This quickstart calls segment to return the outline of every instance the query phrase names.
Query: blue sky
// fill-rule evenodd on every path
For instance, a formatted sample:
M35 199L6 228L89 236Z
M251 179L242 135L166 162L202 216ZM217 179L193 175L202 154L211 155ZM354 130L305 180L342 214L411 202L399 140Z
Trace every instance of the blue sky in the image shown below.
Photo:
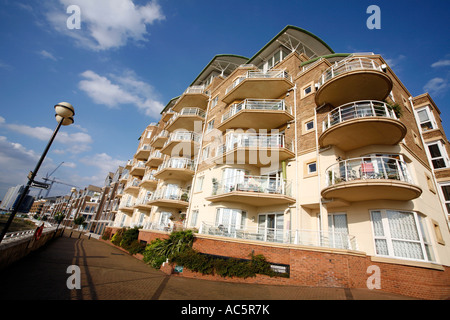
M4 195L8 187L25 183L27 173L33 170L56 124L53 107L57 102L68 101L76 108L75 125L62 128L38 175L42 177L64 162L53 176L58 180L81 187L92 184L101 186L108 171L113 171L133 156L141 133L150 122L159 120L160 112L170 99L181 94L216 54L235 54L251 57L287 25L294 25L310 31L322 39L336 52L372 52L383 55L414 97L428 91L441 110L444 124L448 131L450 116L450 50L449 27L450 2L446 0L412 1L382 1L348 0L339 2L326 0L315 2L299 0L256 1L150 0L0 0L0 200ZM369 5L378 5L381 10L381 30L369 30L365 24L369 16L366 12ZM81 10L81 29L68 29L66 21L72 15L65 12L70 5L78 5ZM70 187L56 184L49 195L69 193Z

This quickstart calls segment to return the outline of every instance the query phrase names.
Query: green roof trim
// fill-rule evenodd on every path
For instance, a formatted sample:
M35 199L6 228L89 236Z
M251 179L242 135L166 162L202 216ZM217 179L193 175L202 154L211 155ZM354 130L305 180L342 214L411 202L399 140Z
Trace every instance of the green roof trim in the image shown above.
M304 33L319 41L321 43L329 50L334 54L335 53L328 44L323 41L322 39L308 31L304 29L292 25L288 25L282 30L270 41L261 49L251 58L249 59L247 63L249 63L253 60L264 50L271 44L280 36L285 33L288 29L294 29L296 30Z
M248 60L248 57L240 56L242 55L226 54L217 54L219 55L215 55L211 61L207 64L195 79L190 85L191 86L195 83L206 69L213 63L216 58L221 57L235 57L244 59Z
M335 54L326 55L317 57L304 62L300 64L300 67L302 67L309 64L314 62L322 58L326 59L336 57L347 57L351 55L350 53L333 53Z
M175 100L179 98L181 96L177 96L177 97L172 98L166 105L163 109L160 114L162 114L167 110L169 105Z

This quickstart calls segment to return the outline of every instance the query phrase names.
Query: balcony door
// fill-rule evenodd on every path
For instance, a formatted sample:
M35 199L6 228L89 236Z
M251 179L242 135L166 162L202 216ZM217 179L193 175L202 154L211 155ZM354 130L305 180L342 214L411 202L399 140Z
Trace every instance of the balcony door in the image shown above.
M241 169L229 168L225 168L223 171L222 178L223 188L222 192L229 192L237 190L239 186L240 185L244 183L244 178L248 171Z
M348 231L347 218L345 213L334 213L328 215L328 225L329 241L329 245L334 248L348 248Z
M262 236L264 241L283 242L284 220L284 213L268 213L266 214L262 214L258 215L258 234Z
M166 199L176 200L178 199L179 187L177 184L167 184L166 186L164 199L165 198Z
M233 235L237 229L243 229L245 224L246 212L238 209L218 208L216 213L215 226L219 228L221 232L225 235Z
M172 213L170 212L161 212L160 214L159 223L158 221L159 227L164 228L169 227L170 218L172 215Z

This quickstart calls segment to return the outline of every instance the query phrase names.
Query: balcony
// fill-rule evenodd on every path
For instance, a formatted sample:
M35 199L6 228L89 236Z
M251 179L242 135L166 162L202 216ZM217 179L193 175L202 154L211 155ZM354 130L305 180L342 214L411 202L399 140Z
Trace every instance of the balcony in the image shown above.
M325 199L339 199L350 202L374 200L393 200L408 201L418 198L422 192L421 188L413 184L413 182L408 171L406 163L395 158L381 157L365 157L341 161L329 167L326 171L326 186L321 193Z
M180 112L175 114L169 121L166 125L165 129L168 131L173 131L183 129L187 131L199 131L202 129L202 124L205 118L205 113L202 109L189 107L190 108L183 108Z
M156 167L160 165L163 161L163 156L159 150L156 150L150 155L146 163L146 166L151 167Z
M150 155L151 150L151 146L147 144L142 146L138 149L138 150L135 155L135 159L140 160L147 160L149 155Z
M130 170L133 164L133 160L128 160L125 166L125 169L129 170L129 168Z
M355 236L349 234L344 232L326 232L314 230L286 230L278 228L256 227L241 227L229 224L225 225L218 225L202 221L199 233L209 235L240 239L253 241L272 242L303 246L309 246L327 248L353 250L358 250L358 245Z
M137 161L133 166L130 171L130 174L133 176L138 176L142 177L145 173L145 162L143 161Z
M149 197L145 197L142 199L138 199L135 204L134 207L142 211L149 211L152 209L152 205L149 205L148 203L150 199Z
M293 146L291 142L287 142L283 134L273 134L269 135L255 134L229 134L227 137L227 143L221 145L217 148L216 157L212 160L217 164L251 164L259 167L266 166L286 160L294 157Z
M195 163L191 160L186 158L171 158L159 166L158 170L154 176L158 179L166 180L169 179L173 179L185 181L191 180L194 174L195 167Z
M172 108L173 111L178 112L184 108L189 107L196 107L206 111L208 104L209 96L206 94L204 86L192 86L187 89L178 99L174 106Z
M167 122L175 113L171 107L170 109L169 109L165 112L163 113L162 118L161 116L162 121Z
M224 131L228 129L251 128L256 130L263 129L271 129L278 128L294 118L291 112L291 108L287 106L283 100L256 100L246 99L243 102L231 105L229 112L223 115L218 129Z
M323 132L319 138L319 143L321 147L332 145L339 147L342 151L347 151L366 146L375 145L396 145L404 138L407 132L406 126L398 120L393 110L385 103L377 101L360 101L347 104L335 109L329 113L323 123Z
M382 101L388 96L392 89L393 84L390 78L374 60L367 58L362 58L350 57L334 64L323 73L318 81L319 88L315 96L315 101L318 106L329 104L336 106L342 105L353 101L368 100L375 100Z
M158 179L155 176L155 170L153 170L145 174L142 180L139 185L141 187L149 189L147 188L155 189L158 183Z
M200 145L201 135L197 133L193 132L181 131L176 132L172 133L162 149L161 148L161 153L171 156L176 157L192 157L197 151Z
M167 141L169 134L169 132L165 130L162 130L158 135L153 138L151 142L151 146L157 149L159 149L163 147L165 142Z
M131 181L129 181L125 187L124 191L128 193L132 193L135 194L139 192L139 185L141 182L141 180L139 179L134 179Z
M189 191L166 186L153 193L148 204L154 206L174 208L181 209L186 209L189 204Z
M296 199L291 196L291 183L279 178L263 176L252 176L246 175L244 176L237 176L231 179L223 181L223 183L213 183L213 189L212 196L206 198L206 200L213 202L235 202L250 205L256 207L296 203Z
M283 70L276 70L272 69L272 70L265 72L258 70L249 70L244 76L238 77L226 91L225 95L222 100L226 103L231 103L236 100L253 99L277 99L287 92L287 90L294 86L288 73Z

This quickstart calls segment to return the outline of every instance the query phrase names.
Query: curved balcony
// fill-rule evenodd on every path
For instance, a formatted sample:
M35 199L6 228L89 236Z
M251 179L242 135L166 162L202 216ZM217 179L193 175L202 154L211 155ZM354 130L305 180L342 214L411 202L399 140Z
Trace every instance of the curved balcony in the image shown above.
M163 156L160 151L161 150L156 150L150 155L146 163L146 166L151 167L158 167L163 161Z
M130 171L130 175L134 176L138 176L142 177L145 173L145 162L143 161L136 161Z
M291 195L291 183L282 179L264 176L253 176L245 175L227 180L222 183L213 183L213 189L212 196L206 198L206 200L213 202L236 202L251 205L256 207L273 205L288 204L294 203L297 201Z
M315 101L318 106L329 103L334 106L342 105L352 101L369 100L384 100L389 94L392 89L393 84L390 78L374 60L367 58L361 58L351 57L336 63L325 71L319 79L319 88L315 96Z
M169 134L169 132L165 130L162 130L158 135L153 138L150 144L151 144L151 146L157 149L159 149L163 147L168 138Z
M135 159L142 160L147 160L149 155L150 155L151 150L151 146L147 144L142 146L137 150L137 151L135 155Z
M365 158L358 158L341 161L329 167L326 171L326 186L321 193L325 199L339 199L350 202L374 200L397 200L406 201L418 198L422 192L421 188L413 184L413 182L409 174L406 163L395 158L381 157L369 157Z
M139 192L139 185L141 182L141 180L139 179L133 179L133 180L128 182L124 189L125 192L135 194Z
M339 147L342 151L347 151L366 146L373 145L396 145L404 138L407 132L406 126L401 122L397 118L394 111L385 103L377 101L359 101L347 104L335 109L329 113L323 122L323 132L319 138L319 143L321 147L332 145Z
M180 209L185 209L189 204L189 191L180 189L171 188L166 186L158 190L151 195L150 200L146 203L149 205L163 207L175 208Z
M268 166L273 163L277 163L294 157L293 147L292 143L286 140L284 134L273 134L269 135L255 134L248 134L233 134L233 136L227 136L227 143L223 144L218 147L216 152L217 156L212 160L217 164L250 164L258 166Z
M164 128L168 131L173 131L177 130L182 129L189 131L201 131L203 122L205 118L205 111L199 108L188 107L190 108L183 108L180 112L175 114L168 122Z
M185 92L178 98L175 104L172 108L173 111L178 112L187 107L196 107L201 109L206 110L208 103L209 97L205 90L205 86L192 86L187 88Z
M142 180L139 185L139 186L144 188L148 188L155 189L158 183L158 179L155 176L155 170L153 170L145 174Z
M179 131L172 133L162 149L161 148L161 153L171 156L176 157L191 157L196 154L200 145L201 138L200 134L194 132L182 131Z
M152 205L149 205L148 203L150 199L150 198L145 197L145 198L137 200L134 206L134 208L136 208L142 211L150 211L152 209Z
M229 112L223 115L220 123L217 129L224 131L228 129L248 128L252 128L256 130L263 129L271 129L279 127L294 119L290 107L286 105L284 100L265 100L247 99L242 102L231 105Z
M171 158L159 166L158 170L155 174L155 178L164 180L171 179L181 180L184 181L191 180L194 174L195 167L195 163L191 160L186 158Z
M286 71L272 69L272 70L265 72L258 70L250 70L244 75L239 77L226 89L226 93L222 100L226 103L231 103L237 100L243 100L247 98L262 99L277 99L294 86L292 82L291 77Z

